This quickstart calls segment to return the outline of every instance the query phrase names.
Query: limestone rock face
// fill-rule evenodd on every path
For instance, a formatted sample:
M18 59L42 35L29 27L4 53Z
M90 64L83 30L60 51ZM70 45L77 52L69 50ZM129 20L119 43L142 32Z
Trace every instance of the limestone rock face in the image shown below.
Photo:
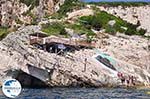
M93 65L90 63L90 59L94 52L91 50L87 50L83 51L83 53L90 53L86 55L88 56L79 56L82 52L78 51L73 54L74 53L68 53L68 54L64 56L60 56L53 53L44 52L43 50L40 50L30 45L29 44L29 34L33 33L41 29L37 26L27 26L29 27L25 27L14 33L9 34L7 37L0 42L0 53L1 51L0 59L1 59L0 63L0 67L1 71L0 70L1 78L2 78L6 76L6 71L11 70L22 70L22 71L40 79L46 83L51 86L76 86L80 85L87 86L100 86L105 85L112 82L112 81L116 83L116 77L112 78L110 74L106 75L107 71L105 72L101 72L101 70L98 65ZM40 73L35 73L36 75L32 74L37 71L35 70L37 69L29 69L28 65L35 67L33 68L38 68L46 72L50 71L49 76L50 77L44 78L43 73L38 70L36 70ZM84 61L85 57L89 58L88 68L84 73L84 65L85 65ZM109 78L111 79L106 79Z
M78 10L70 13L68 13L68 19L71 19L79 17L93 15L94 14L93 10L87 8L85 9Z
M28 5L20 0L1 0L0 3L0 26L13 27L18 26L17 24L25 23L27 24L31 24L31 22L34 18L35 16L40 19L44 16L46 15L50 15L57 11L58 9L59 11L59 7L64 3L64 0L39 0L39 3L38 0L36 2L39 4L37 5L32 5L32 3L29 5ZM30 0L27 2L31 1L29 2L35 2Z
M117 33L116 36L109 35L109 38L100 39L97 44L101 49L103 51L110 54L111 56L115 56L116 58L127 62L131 64L133 64L139 67L147 69L149 68L150 60L149 62L150 58L149 50L150 41L148 39L137 36L128 36L123 34Z
M58 55L55 53L51 53L41 50L34 46L30 45L29 40L29 34L34 34L32 33L40 32L41 28L42 27L34 25L35 26L23 26L19 28L16 32L10 33L0 42L0 80L3 80L8 75L16 78L18 74L14 72L19 71L19 70L40 80L47 85L52 86L88 86L86 87L92 86L96 87L107 86L112 86L110 85L116 86L120 85L120 80L117 75L118 72L122 72L126 76L132 76L136 77L137 82L141 84L150 84L150 65L149 67L150 61L150 57L149 50L150 42L145 38L137 36L129 36L117 33L115 36L102 33L98 34L103 36L98 38L96 42L97 48L93 49L83 49L77 50L73 52L67 52L63 55ZM32 5L27 5L18 1L20 0L1 0L0 7L1 11L0 16L0 22L1 26L10 26L12 27L17 26L18 19L25 23L31 23L32 17L24 14L24 13L28 12ZM31 9L31 13L36 16L40 19L47 14L51 14L58 10L61 4L63 4L64 0L39 0L39 5ZM79 16L92 15L94 11L87 9L83 9L68 14L72 18ZM96 56L101 54L106 56L110 58L109 59L113 60L112 63L115 69L115 70L106 65L108 60L103 62L105 63L99 62L96 58ZM150 21L147 21L144 23L146 19L142 18L142 16L140 17L141 27L149 29L146 24ZM117 15L125 19L124 16L119 14L122 9L124 13L129 13L127 8L126 12L121 7L119 11L114 8L117 14ZM128 20L131 17L128 17L127 22L131 20L131 23L136 23L137 21L132 20L132 18ZM72 36L74 31L66 28L67 33L68 31ZM105 10L111 13L111 9L107 8L101 10ZM113 20L109 22L111 26L115 23ZM54 21L61 22L56 20L49 20L50 23ZM30 80L23 82L25 83L32 81ZM7 73L11 70L14 73ZM45 22L43 20L39 25ZM22 76L17 77L22 79ZM86 13L87 10L90 13ZM127 27L121 27L125 29ZM96 31L97 33L100 31Z
M39 18L43 17L45 15L50 15L59 10L60 6L64 3L65 0L39 0L39 6L35 7L35 9L33 9L33 13L37 15L38 15Z
M100 9L105 11L109 13L119 17L131 23L136 24L139 22L140 22L141 26L139 26L147 30L147 34L145 35L150 35L150 14L149 9L150 11L150 7L148 4L147 6L133 7L124 7L120 6L116 7L99 7Z
M14 0L16 1L12 0L7 1L9 0L2 0L4 1L0 1L0 25L3 26L7 26L5 27L9 26L13 26L17 23L16 22L17 19L22 17L22 14L28 10L28 8L25 4L19 3L19 0Z
M20 28L17 32L13 33L11 33L5 38L1 41L0 42L0 74L1 80L6 77L7 71L11 70L15 71L16 70L20 70L26 73L39 79L47 84L47 85L52 86L87 86L87 87L91 86L98 87L111 85L116 86L120 84L120 81L117 76L117 73L120 72L124 73L126 75L132 75L136 77L138 82L142 83L149 83L150 73L145 68L141 68L135 64L134 63L121 61L123 59L121 59L124 55L129 56L132 54L124 52L124 54L120 51L121 54L115 54L110 53L110 56L111 55L117 58L116 63L118 63L113 66L117 69L113 70L103 64L99 62L95 59L95 55L98 54L96 50L92 49L86 49L73 52L68 52L63 55L58 55L54 53L50 53L46 52L43 50L37 49L36 47L29 45L29 34L31 34L40 31L40 27L38 26L28 26ZM109 51L113 50L112 49L106 46L104 47ZM116 52L120 50L115 50L115 53L118 53ZM106 49L102 51L106 52ZM86 64L86 68L85 70L85 66ZM120 42L119 39L118 42ZM114 38L116 37L111 37ZM107 40L110 41L112 40ZM132 45L135 46L137 45ZM142 60L137 60L140 61Z

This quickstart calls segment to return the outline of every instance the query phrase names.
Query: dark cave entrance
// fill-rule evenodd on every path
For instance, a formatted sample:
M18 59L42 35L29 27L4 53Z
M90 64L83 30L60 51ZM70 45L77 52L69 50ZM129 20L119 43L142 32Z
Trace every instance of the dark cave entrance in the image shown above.
M45 88L49 87L47 84L39 79L37 79L37 78L30 75L20 70L15 70L13 71L11 70L7 72L7 76L9 76L19 81L20 82L22 87L25 88Z
M16 79L20 82L23 88L41 88L48 87L48 85L46 85L46 83L28 74L22 71L21 70L15 78Z

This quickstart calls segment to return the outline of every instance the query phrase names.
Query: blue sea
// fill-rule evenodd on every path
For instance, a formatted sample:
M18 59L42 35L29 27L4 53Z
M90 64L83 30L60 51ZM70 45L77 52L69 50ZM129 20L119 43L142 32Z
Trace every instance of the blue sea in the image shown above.
M114 88L113 89L107 88L49 88L47 89L23 89L22 92L16 99L150 99L150 95L146 94L150 89L140 90L130 89ZM0 90L0 99L7 99L3 94Z

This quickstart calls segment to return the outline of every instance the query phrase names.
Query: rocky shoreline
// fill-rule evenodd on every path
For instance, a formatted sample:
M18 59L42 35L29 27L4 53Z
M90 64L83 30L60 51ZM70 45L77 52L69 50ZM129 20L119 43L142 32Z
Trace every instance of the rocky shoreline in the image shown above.
M0 85L6 78L14 78L20 81L23 87L39 87L43 86L50 87L97 87L137 87L150 86L150 56L149 52L150 48L150 42L148 37L144 37L149 35L150 29L149 21L150 15L149 11L150 7L149 5L136 7L127 7L125 8L120 6L116 7L107 7L94 5L84 4L79 1L73 2L70 0L47 0L39 0L39 2L33 1L30 6L25 2L10 0L11 1L3 0L0 5L1 12L0 17L0 39L2 39L0 42ZM138 28L142 28L140 33ZM11 30L15 30L15 32L10 32ZM124 35L126 31L128 35ZM94 18L97 19L93 22ZM98 20L102 18L104 20Z
M133 75L137 78L137 82L140 84L148 84L149 82L149 78L150 74L149 73L146 69L127 63L124 65L122 64L126 63L119 60L116 60L117 65L115 65L116 71L112 71L111 69L98 62L93 56L97 53L94 49L82 49L78 51L72 52L68 52L64 55L58 55L54 53L49 53L39 49L29 44L29 34L34 33L40 31L40 27L38 26L27 26L23 28L14 33L10 33L6 38L1 41L0 42L0 53L1 51L0 57L1 61L0 62L1 76L2 74L1 78L5 78L6 76L7 75L18 79L21 80L22 83L26 84L31 82L31 79L23 79L25 80L19 79L19 78L17 74L13 73L19 70L26 73L27 74L20 77L22 78L26 77L26 75L30 75L32 79L32 77L37 78L41 81L45 83L47 85L52 87L55 86L77 86L94 87L115 86L121 85L121 81L118 79L117 75L117 71L124 72L123 73L127 75ZM87 58L86 66L86 71L84 71L85 62L85 58ZM15 71L11 73L7 72L9 71L11 70ZM114 57L116 57L115 55L114 53Z

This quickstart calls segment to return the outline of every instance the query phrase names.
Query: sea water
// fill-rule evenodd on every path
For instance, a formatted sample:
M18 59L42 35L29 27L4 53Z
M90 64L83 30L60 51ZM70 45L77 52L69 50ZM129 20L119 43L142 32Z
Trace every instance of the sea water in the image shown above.
M131 89L115 88L45 88L41 89L22 89L22 93L15 99L150 99L150 95L146 94L150 89L139 90L137 89ZM0 90L0 99L7 99L3 94Z

